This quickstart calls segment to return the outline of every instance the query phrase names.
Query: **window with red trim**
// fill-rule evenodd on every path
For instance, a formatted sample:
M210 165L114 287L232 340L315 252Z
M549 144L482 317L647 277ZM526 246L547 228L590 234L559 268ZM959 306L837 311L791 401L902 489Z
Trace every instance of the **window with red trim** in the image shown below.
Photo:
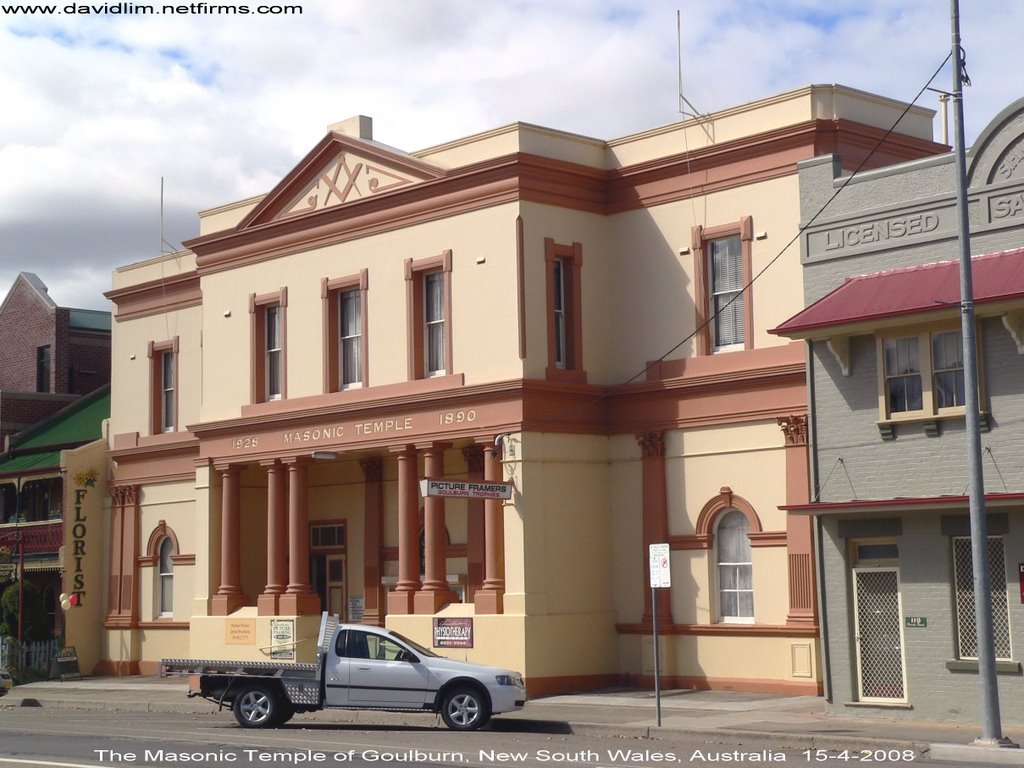
M451 251L446 251L439 256L418 261L406 260L407 300L407 323L409 342L409 379L429 378L453 373L452 326L452 297L451 290L452 258Z
M568 245L557 244L552 238L545 238L547 323L548 353L547 378L584 380L582 330L582 286L581 282L582 246L579 242Z
M252 327L252 402L265 402L286 397L286 321L287 291L283 287L279 292L259 296L250 294L250 311Z
M178 336L171 341L157 343L153 342L149 345L151 405L150 428L151 434L174 432L177 428L178 412Z
M324 279L322 294L325 304L325 391L329 392L368 386L367 355L367 270L363 270L359 275L331 280Z
M752 348L753 329L752 322L752 294L748 287L751 279L751 247L753 239L752 219L748 216L735 223L711 228L694 227L692 233L692 248L694 255L696 302L696 338L697 354L702 355Z

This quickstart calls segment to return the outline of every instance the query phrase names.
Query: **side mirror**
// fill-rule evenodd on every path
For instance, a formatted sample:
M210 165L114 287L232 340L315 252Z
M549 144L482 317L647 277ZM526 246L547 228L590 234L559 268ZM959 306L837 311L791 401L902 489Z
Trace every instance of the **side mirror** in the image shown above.
M419 659L410 652L406 650L401 650L396 656L396 661L411 662L417 662Z

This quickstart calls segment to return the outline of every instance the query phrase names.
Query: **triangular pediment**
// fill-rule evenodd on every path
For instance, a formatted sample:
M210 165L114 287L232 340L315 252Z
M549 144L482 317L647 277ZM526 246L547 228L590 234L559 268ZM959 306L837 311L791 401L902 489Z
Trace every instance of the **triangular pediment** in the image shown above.
M409 156L376 143L331 132L327 135L264 199L239 225L240 229L277 220L288 219L335 207L364 201L383 194L397 191L444 175L442 170Z

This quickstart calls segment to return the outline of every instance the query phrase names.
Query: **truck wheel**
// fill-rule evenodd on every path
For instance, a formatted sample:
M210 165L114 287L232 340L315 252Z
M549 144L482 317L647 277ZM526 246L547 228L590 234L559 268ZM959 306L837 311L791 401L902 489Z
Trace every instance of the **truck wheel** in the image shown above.
M468 686L454 687L445 693L442 699L440 712L443 720L449 729L460 731L475 730L485 725L490 719L490 707L486 697L474 688Z
M235 697L232 707L233 712L238 723L245 728L265 728L278 726L280 717L286 712L276 693L266 686L262 685L254 685L246 688Z

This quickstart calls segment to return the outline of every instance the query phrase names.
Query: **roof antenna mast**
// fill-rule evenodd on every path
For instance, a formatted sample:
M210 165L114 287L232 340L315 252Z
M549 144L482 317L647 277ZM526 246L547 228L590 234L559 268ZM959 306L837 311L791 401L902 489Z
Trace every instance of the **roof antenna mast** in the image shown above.
M683 94L682 77L681 33L681 11L677 9L677 65L678 69L677 76L678 112L685 117L699 118L702 117L701 113L695 108Z
M164 177L161 175L160 184L160 240L159 253L163 254L168 253L173 253L180 250L166 241L164 230Z

